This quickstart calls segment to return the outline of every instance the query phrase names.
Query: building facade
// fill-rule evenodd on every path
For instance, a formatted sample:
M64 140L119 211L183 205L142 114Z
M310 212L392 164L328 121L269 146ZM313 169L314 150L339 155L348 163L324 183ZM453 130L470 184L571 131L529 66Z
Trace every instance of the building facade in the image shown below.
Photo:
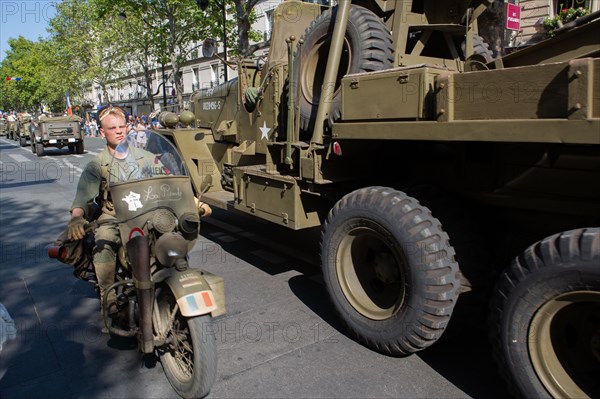
M545 18L552 17L561 11L561 9L582 7L594 11L600 10L600 0L521 0L516 2L521 8L521 31L515 32L511 38L511 44L517 47L523 45L535 43L547 38L543 26L543 22Z
M158 65L154 70L152 93L157 93L153 102L147 97L144 85L144 76L140 70L133 70L131 74L122 77L108 84L106 96L98 85L91 88L84 101L92 109L97 109L109 103L122 106L132 115L147 115L161 109L173 109L176 99L170 65ZM521 7L520 31L505 30L503 48L516 48L543 40L546 36L543 26L544 19L553 16L564 8L583 7L595 11L600 10L600 0L506 0L502 2L515 4ZM183 83L184 108L188 108L191 94L201 88L214 86L224 82L226 66L216 57L208 58L202 57L202 45L198 43L190 43L191 57L181 68ZM284 0L267 0L256 6L257 18L253 28L263 33L264 42L266 47L272 28L272 11ZM238 72L228 67L227 74L228 79L236 78ZM329 0L304 0L328 5ZM219 48L220 56L223 57L223 48ZM232 14L227 18L235 18Z
M154 97L154 103L147 97L142 70L134 69L128 74L108 84L104 93L99 85L92 86L84 99L89 111L96 110L107 104L119 105L128 111L132 115L148 115L159 110L174 109L176 102L171 65L157 65L153 72L152 92L157 93ZM190 96L193 92L202 88L215 86L224 82L226 67L228 79L237 78L237 71L227 67L216 57L206 58L202 56L202 43L190 43L191 55L189 60L180 67L183 83L184 108L188 108ZM272 13L274 8L284 0L267 0L256 6L257 19L253 25L254 29L262 32L265 44L270 36L272 24ZM225 56L221 47L217 49L221 57ZM227 18L233 18L232 14Z

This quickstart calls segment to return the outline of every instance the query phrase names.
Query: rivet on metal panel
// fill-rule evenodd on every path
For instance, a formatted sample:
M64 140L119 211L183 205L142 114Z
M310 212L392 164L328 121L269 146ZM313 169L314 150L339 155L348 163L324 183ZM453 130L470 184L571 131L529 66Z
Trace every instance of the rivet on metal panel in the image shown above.
M575 73L575 77L578 77L582 75L584 73L580 70L576 70Z
M251 207L251 212L253 212L253 214L256 210L256 208L255 203L251 203L250 209Z
M284 224L288 224L289 220L288 215L287 213L282 213L283 221Z
M355 79L350 82L350 88L353 89L358 89L359 87L359 80Z
M407 74L403 74L399 76L398 79L397 79L400 84L405 84L409 82L409 75Z

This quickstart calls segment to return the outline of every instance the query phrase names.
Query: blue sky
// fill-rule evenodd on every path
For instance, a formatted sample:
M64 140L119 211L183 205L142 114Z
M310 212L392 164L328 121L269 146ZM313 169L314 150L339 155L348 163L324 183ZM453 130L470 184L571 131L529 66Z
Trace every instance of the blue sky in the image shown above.
M5 53L9 48L8 39L22 36L32 41L37 41L39 37L49 37L46 29L49 25L49 21L56 13L55 4L61 1L37 0L0 0L0 61L5 58Z

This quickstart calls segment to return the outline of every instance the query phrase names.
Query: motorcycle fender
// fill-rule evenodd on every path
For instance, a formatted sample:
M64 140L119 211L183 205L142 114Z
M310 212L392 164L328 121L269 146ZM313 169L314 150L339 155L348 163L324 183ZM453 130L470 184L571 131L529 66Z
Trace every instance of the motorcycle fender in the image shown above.
M166 282L174 295L181 313L185 317L192 317L212 313L212 314L219 313L218 305L214 293L206 279L200 271L189 269L183 271L179 271L173 268L163 269L154 275L152 279L154 283Z

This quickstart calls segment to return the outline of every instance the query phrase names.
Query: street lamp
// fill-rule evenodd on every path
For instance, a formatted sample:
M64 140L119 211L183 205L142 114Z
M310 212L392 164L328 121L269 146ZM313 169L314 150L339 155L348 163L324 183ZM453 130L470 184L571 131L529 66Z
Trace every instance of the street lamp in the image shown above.
M164 62L161 62L162 74L163 102L163 107L167 108L166 107L167 105L166 86L166 82L165 67Z
M227 60L227 43L226 20L226 7L225 0L218 1L214 0L216 4L220 7L222 12L223 26L223 53L224 51L223 57L226 62ZM226 83L228 80L228 67L226 63L224 65L224 79Z

